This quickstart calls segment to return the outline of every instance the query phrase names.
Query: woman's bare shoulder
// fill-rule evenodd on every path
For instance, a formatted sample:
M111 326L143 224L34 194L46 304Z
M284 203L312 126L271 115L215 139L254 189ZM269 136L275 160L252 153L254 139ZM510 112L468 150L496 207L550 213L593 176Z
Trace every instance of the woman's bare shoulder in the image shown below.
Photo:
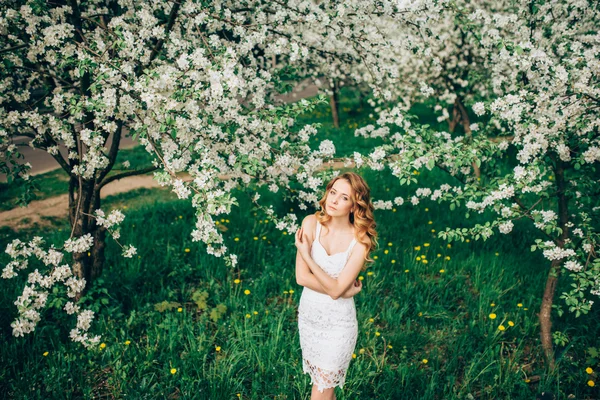
M313 234L316 229L317 219L315 215L314 214L310 214L303 219L302 226L304 229L305 234L310 235L308 236L312 238Z

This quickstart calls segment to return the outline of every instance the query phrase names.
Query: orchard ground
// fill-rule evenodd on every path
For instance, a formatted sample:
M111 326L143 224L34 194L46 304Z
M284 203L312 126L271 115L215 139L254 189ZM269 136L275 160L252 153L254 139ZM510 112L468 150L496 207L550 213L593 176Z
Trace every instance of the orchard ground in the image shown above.
M8 398L107 398L308 399L311 379L302 372L296 313L302 289L295 282L293 238L281 232L258 210L254 210L246 194L239 191L239 206L218 221L229 247L241 260L235 269L224 266L223 260L207 255L203 247L191 241L193 208L166 189L140 189L105 197L103 209L120 208L127 214L122 229L122 242L135 244L139 253L134 260L121 258L119 246L108 238L107 261L102 279L98 280L82 302L97 313L92 332L102 335L102 344L91 352L70 341L67 334L75 321L65 320L62 300L52 302L35 333L24 338L13 338L10 324L18 314L13 303L25 284L23 277L0 281L0 331L4 345L1 352L0 393ZM591 399L599 397L597 374L600 370L600 332L598 307L593 307L591 314L577 318L567 312L554 318L557 369L552 375L546 372L539 342L538 311L549 265L541 255L528 250L537 233L525 223L517 223L511 235L495 235L486 242L447 243L436 236L447 227L467 226L485 220L485 214L465 219L463 208L449 213L448 205L425 201L413 207L408 201L392 210L375 212L380 248L375 252L376 262L360 275L365 288L356 298L360 335L344 389L336 391L338 399L530 399L543 390L552 392L559 398ZM354 129L367 123L369 111L351 92L345 92L339 107L343 126L335 131L326 105L307 117L305 122L321 122L320 136L313 140L315 147L323 139L333 140L340 156L372 149L376 141L353 138ZM3 248L14 238L27 239L42 231L50 242L61 243L71 232L65 219L55 218L37 227L19 230L2 227L0 242ZM401 187L389 172L360 171L370 185L374 199L410 198L412 187ZM292 210L302 219L307 214L274 194L258 189L280 214ZM434 170L419 178L433 188L450 179L442 172ZM52 188L42 198L61 193L59 179L44 179L43 188ZM561 279L554 304L564 308L560 295L570 283ZM423 119L435 118L422 106Z

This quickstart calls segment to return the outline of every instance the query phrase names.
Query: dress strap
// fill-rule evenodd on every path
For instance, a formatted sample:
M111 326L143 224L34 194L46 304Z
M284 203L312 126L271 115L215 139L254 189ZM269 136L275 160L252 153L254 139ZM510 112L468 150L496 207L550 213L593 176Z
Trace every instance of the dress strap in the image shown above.
M317 222L316 228L315 239L317 242L319 239L319 237L321 229L321 225L319 221L317 219L316 223Z
M353 248L357 242L356 239L353 239L350 244L349 247L346 252L347 252L348 256L351 254Z

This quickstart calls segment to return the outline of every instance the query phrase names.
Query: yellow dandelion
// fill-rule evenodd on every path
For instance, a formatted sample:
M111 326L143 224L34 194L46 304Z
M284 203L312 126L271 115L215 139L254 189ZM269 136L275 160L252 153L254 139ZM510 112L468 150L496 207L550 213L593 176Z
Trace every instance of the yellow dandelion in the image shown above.
M420 251L421 247L419 246L415 246L414 249L416 251Z
M378 256L376 255L372 258L376 260L377 258L378 260Z
M396 260L394 259L390 261L392 262L390 263L395 264L396 262Z
M235 279L234 282L234 284L238 284L242 282L241 281L240 279Z
M286 233L284 230L283 235L287 235L287 231Z
M253 239L256 241L259 239L256 235Z
M372 276L374 273L371 271L367 272L368 277L369 276Z
M498 328L498 330L503 331L507 328L504 327L504 325L499 325Z
M529 383L530 381L530 379L525 379L524 381L525 383Z
M428 221L429 226L430 225L433 224L433 221L429 220L431 221Z
M258 312L257 311L253 311L254 316L255 315L258 315Z
M407 273L409 272L409 269L405 269L404 272Z
M267 219L266 218L264 222L267 223L270 221Z
M441 273L445 273L445 269L440 269L439 272Z
M362 281L363 279L364 281L364 275L363 277L362 275L357 278Z
M182 312L183 310L182 306L181 308L180 306L177 310L178 312Z
M262 236L262 239L265 240L266 240L266 236Z
M419 312L418 315L420 317L424 314L421 312Z
M251 315L250 314L246 314L245 316L247 319L251 318Z
M291 288L289 291L290 294L293 294L294 292L293 288L292 290Z
M470 239L466 239L465 242L469 243L470 241Z
M490 306L490 307L494 307L495 305L495 303L491 303Z
M238 242L240 240L239 237L235 237L234 240L234 241Z
M129 340L127 340L123 343L126 345L130 345L131 343L131 341Z
M354 358L355 360L357 356L354 352L352 355L353 360Z
M520 308L524 306L523 305L522 303L518 303L517 306L518 307Z
M215 349L218 353L219 352L221 351L221 346L216 346Z
M591 374L593 373L593 369L591 367L587 367L585 371L586 371L587 374Z
M528 308L524 308L525 311L529 309Z
M185 248L184 252L185 251L187 253L191 252L190 251L190 249L189 248Z
M437 255L438 258L442 256L439 252Z
M236 394L237 397L241 397L241 394L239 393Z
M48 356L49 352L47 351L43 353L44 358L45 357Z
M446 256L445 259L447 261L449 261L451 259L450 256Z
M392 247L393 245L392 241L391 243L390 241L388 244L389 247Z
M176 368L172 368L170 371L171 374L176 374L177 370Z
M373 318L369 318L369 322L372 323L374 322L374 319Z
M225 222L228 223L231 221L228 219L226 219Z
M398 209L394 208L393 207L392 212L396 212L397 210Z
M508 321L508 325L511 327L513 327L515 325L513 321Z
M423 364L427 364L428 362L428 360L427 359L423 359L422 362Z
M428 262L428 260L424 259L422 261L423 264L427 264Z
M380 332L376 331L375 334L376 336L380 336L381 335Z
M450 243L448 244L447 245L447 246L445 247L450 248L452 247Z
M393 349L393 346L391 345L386 346L390 349Z
M244 289L244 294L247 295L249 295L251 293L250 290L246 289L245 291Z
M593 387L595 386L595 382L592 380L590 380L587 382L588 386Z
M283 292L284 294L288 294L289 293L288 290L284 290Z
M91 253L89 252L87 252L87 256L91 256Z
M430 245L430 243L424 243L423 246L425 247L429 247Z
M102 349L106 348L106 344L105 343L101 343L99 346L101 350Z
M420 261L421 259L420 255L419 257L418 255L416 258L417 261Z
M435 233L437 231L435 229L431 229L431 233Z
M424 209L426 213L427 212L430 210L427 208Z
M494 313L490 313L489 316L489 318L493 320L494 319L496 319L497 315Z
M384 249L384 254L388 254L389 252L390 251L386 249L385 251Z
M359 354L364 354L365 353L365 349L363 348L362 347L359 351Z
M221 222L217 221L216 220L215 225L220 225L220 223Z
M181 219L183 218L182 215L179 215L178 218Z
M496 251L495 256L499 256L499 253L497 252Z

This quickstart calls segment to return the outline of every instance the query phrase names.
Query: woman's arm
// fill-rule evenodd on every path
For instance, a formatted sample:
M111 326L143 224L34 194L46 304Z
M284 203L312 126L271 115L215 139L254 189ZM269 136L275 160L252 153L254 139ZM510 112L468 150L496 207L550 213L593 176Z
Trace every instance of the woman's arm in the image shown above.
M356 279L364 262L364 255L366 251L366 246L361 243L357 243L348 261L346 266L342 271L337 279L331 277L321 269L321 267L311 258L310 253L305 250L300 254L315 278L320 283L327 294L334 299L341 297L348 290L352 288L353 283Z
M299 252L297 252L296 263L296 280L298 285L305 287L317 292L328 295L325 290L321 284L310 270L308 266L302 257ZM351 298L361 290L354 288L356 287L351 286L340 297L345 298Z

